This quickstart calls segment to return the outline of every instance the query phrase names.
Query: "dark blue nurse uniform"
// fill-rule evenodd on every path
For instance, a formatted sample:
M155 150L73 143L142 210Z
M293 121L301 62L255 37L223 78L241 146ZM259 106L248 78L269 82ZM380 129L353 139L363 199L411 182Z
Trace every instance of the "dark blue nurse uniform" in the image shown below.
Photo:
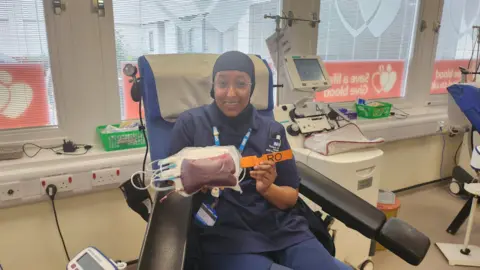
M303 257L311 253L311 258L303 258L299 261L314 263L321 259L322 267L313 269L338 269L334 260L316 239L309 229L307 221L296 209L281 210L270 203L256 191L255 180L247 176L241 183L242 193L229 189L223 191L215 208L218 218L214 226L210 227L201 226L199 240L206 264L205 269L245 269L247 264L249 269L268 269L273 261L289 264L288 259L293 262L293 258L284 258L292 255ZM253 129L242 156L262 155L268 152L285 150L290 149L283 126L272 119L261 116L252 105L247 106L249 113L246 120L232 124L233 120L226 117L214 103L186 111L179 116L173 129L170 155L174 154L187 146L202 147L215 145L212 129L215 125L219 132L220 145L233 145L238 147L249 128ZM288 186L297 189L300 182L294 159L276 163L277 177L274 183L279 186ZM307 247L302 251L287 253L289 248L297 249L303 245ZM213 202L213 197L208 194L206 201ZM274 143L280 134L280 146ZM298 261L295 269L312 269L298 266Z

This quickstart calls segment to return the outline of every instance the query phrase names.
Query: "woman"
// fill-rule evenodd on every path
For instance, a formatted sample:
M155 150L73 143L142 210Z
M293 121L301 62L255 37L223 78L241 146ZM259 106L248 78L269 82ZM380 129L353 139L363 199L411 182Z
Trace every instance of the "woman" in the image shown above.
M195 227L199 229L199 241L202 253L203 269L269 269L275 263L297 270L318 269L351 269L331 256L309 230L307 221L294 207L298 198L299 179L294 159L276 164L268 161L253 168L241 183L243 194L226 188L216 199L208 191L201 201L206 206L212 206L217 215L214 226L205 226L195 221ZM233 145L239 147L243 156L262 155L270 151L281 151L290 149L283 126L272 119L262 117L249 102L255 87L255 73L253 61L242 52L232 51L222 54L217 60L213 69L213 84L211 95L215 100L212 104L187 111L179 116L173 129L170 154L175 154L183 148L190 146L201 147L215 145L213 127L217 128L219 145ZM241 145L243 138L247 138L246 144Z

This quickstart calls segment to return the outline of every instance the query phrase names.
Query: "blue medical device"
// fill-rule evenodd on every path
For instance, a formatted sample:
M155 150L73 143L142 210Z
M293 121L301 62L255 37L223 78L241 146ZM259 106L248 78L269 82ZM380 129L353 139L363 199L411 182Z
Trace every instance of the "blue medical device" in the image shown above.
M94 247L88 247L77 254L68 264L66 269L69 270L118 270L126 268L126 263L121 263L118 265L110 259L104 255L101 251Z

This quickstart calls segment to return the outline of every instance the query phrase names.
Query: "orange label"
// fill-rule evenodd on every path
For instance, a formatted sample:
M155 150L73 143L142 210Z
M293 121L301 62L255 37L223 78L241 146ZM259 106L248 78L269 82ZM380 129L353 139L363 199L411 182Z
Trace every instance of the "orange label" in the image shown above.
M262 155L261 157L253 156L243 157L241 160L240 164L242 168L246 168L253 167L260 164L260 162L269 160L275 162L275 163L283 161L292 159L293 158L293 154L291 149L290 149L282 151L270 153Z

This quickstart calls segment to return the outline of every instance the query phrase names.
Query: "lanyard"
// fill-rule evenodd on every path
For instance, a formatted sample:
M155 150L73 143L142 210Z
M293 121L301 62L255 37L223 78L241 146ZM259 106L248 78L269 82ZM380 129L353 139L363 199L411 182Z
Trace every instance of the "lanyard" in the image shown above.
M245 135L244 136L238 149L240 153L243 153L244 149L251 134L252 129L250 127L249 129ZM213 127L213 131L214 141L216 146L220 146L219 133L219 132L216 126Z
M248 141L251 134L252 129L250 127L249 129L245 135L244 136L238 149L240 153L241 154L242 154ZM219 132L216 126L213 126L213 130L214 142L216 146L220 146L219 133ZM215 202L210 207L214 209L219 200L218 199L222 192L221 190L217 189L218 193L218 194L215 199Z

